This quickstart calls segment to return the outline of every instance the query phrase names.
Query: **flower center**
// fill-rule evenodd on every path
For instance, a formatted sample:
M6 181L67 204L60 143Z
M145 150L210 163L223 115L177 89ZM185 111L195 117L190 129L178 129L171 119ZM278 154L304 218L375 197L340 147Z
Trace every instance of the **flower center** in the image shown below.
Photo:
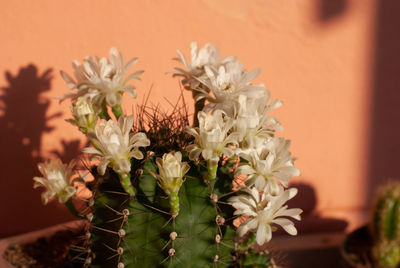
M260 224L264 224L269 223L268 211L261 210L263 211L259 211L258 214L258 223Z
M261 211L258 213L263 213L265 212L264 209L269 204L268 200L263 200L257 204L257 210Z
M109 71L105 76L105 78L107 78L111 80L113 79L113 78L116 74L116 69L113 69Z
M233 92L235 91L235 87L234 84L233 84L229 82L225 82L220 86L220 90L224 92Z

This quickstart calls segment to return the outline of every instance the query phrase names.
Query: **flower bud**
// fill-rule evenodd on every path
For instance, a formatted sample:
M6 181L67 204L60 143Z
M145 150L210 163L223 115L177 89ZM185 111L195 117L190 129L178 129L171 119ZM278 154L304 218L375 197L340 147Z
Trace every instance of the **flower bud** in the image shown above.
M79 97L76 102L71 105L71 110L73 114L74 119L66 120L73 124L79 127L80 129L83 133L87 133L89 130L93 130L96 124L97 120L97 115L94 110L92 103L86 98L82 97Z

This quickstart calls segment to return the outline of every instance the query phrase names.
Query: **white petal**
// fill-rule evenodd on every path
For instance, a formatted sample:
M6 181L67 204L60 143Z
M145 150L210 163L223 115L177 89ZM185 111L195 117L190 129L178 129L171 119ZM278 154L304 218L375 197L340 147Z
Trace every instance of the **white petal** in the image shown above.
M34 186L34 188L41 187L46 187L46 182L47 180L45 178L41 177L34 177L33 180L35 181Z
M131 169L131 165L130 161L129 161L126 159L120 159L118 162L118 171L123 173L129 173Z
M119 56L118 50L114 47L112 47L109 52L110 60L110 61L114 66L118 66L118 54Z
M104 159L99 163L99 167L98 165L97 170L100 175L104 175L105 173L105 171L107 167L110 162L110 160L106 160Z
M258 227L256 234L256 240L257 244L261 246L262 245L267 241L267 237L270 237L271 235L267 233L267 226L269 226L268 224L262 223L263 224L259 224ZM270 228L269 231L271 232Z
M141 151L137 150L134 150L130 152L129 156L139 160L144 158L143 153Z
M125 70L127 70L138 61L138 58L134 58L130 60L129 60L125 66L125 68L124 66Z
M282 106L282 101L278 99L276 99L270 103L268 107L270 109L274 109L278 108Z
M282 218L278 218L280 219L274 219L273 222L281 226L285 231L291 235L297 235L297 230L294 226L294 225L290 220Z
M249 219L248 225L249 229L253 230L253 229L257 228L258 222L259 221L255 218L254 218L250 220Z
M255 186L257 190L261 191L264 190L266 183L266 181L264 177L257 175L254 178L254 186Z
M133 125L133 121L134 121L132 114L131 116L121 116L118 121L119 126L123 134L129 133L131 130Z
M248 83L255 79L260 73L261 71L261 69L257 68L259 69L256 69L252 71L248 74L247 74L246 78L246 82Z
M190 160L194 160L198 159L202 151L201 149L197 148L198 149L194 149L190 150L189 157Z
M243 174L253 174L255 171L251 166L246 164L243 164L241 165L236 169L235 174L237 176Z
M231 157L233 156L234 152L231 148L226 147L222 149L221 152L221 153L230 158Z
M42 195L42 202L45 204L47 204L50 199L54 197L55 193L48 191L46 193L45 191Z
M198 134L198 133L195 128L194 128L187 126L185 129L185 130L188 134L193 136L197 139L199 135Z
M297 220L301 220L301 216L299 215L304 211L301 209L297 208L287 209L283 207L283 208L279 210L275 213L274 212L274 217L285 216L291 217ZM286 205L285 207L287 207Z
M210 149L205 149L202 151L202 155L205 160L210 160L212 159L214 155L212 150Z
M129 143L132 144L134 144L135 147L146 147L150 145L150 141L144 133L140 132L137 133L131 136Z
M132 98L136 98L137 95L135 90L135 86L129 85L131 86L126 86L122 88L122 90L129 93L129 94Z
M268 190L270 193L270 194L274 195L278 195L280 192L280 187L277 182L273 179L269 179L268 182L268 188L269 186ZM286 202L286 201L287 200L283 201Z
M298 191L297 188L291 188L287 190L285 190L289 192L288 196L288 200L293 198L293 197L297 195Z
M237 232L240 237L244 236L249 230L249 229L246 223L245 222L243 223L238 227Z
M124 82L126 82L130 80L140 80L139 76L145 71L141 70L138 70L140 71L137 71L129 75L125 78Z
M112 107L113 106L117 105L118 103L117 99L116 94L107 94L106 97L106 101L108 105Z
M67 84L67 87L73 90L77 89L76 88L76 83L68 74L63 71L60 71L60 73L62 77Z
M102 155L102 153L98 150L94 148L90 147L85 147L82 151L85 153L97 155Z
M269 153L265 160L266 160L267 167L269 168L271 167L274 160L275 160L275 156L271 153Z

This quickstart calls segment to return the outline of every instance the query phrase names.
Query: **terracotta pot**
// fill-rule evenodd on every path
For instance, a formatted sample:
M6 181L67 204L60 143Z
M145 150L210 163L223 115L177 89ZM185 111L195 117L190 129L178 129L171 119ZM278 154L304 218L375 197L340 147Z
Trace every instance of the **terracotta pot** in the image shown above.
M14 266L4 259L3 256L4 252L9 246L17 244L21 245L36 241L38 238L45 237L50 237L56 232L61 230L78 228L82 226L83 222L78 220L79 221L73 221L60 224L43 229L23 234L11 237L0 239L0 268L13 268Z

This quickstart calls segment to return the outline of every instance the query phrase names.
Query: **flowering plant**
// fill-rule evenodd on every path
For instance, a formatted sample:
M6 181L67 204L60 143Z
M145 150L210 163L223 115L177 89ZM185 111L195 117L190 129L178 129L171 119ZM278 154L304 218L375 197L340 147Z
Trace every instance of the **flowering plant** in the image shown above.
M74 93L66 94L61 100L70 98L73 118L68 120L87 136L92 145L82 151L100 160L97 166L89 170L94 176L93 182L85 182L92 195L83 201L86 208L77 210L73 203L83 199L76 196L76 187L71 179L72 165L67 167L58 159L38 166L44 177L35 177L35 187L42 186L48 190L42 195L45 203L54 197L66 204L76 216L87 221L86 234L81 244L70 249L82 249L77 253L71 252L70 260L82 262L83 266L130 267L181 266L216 267L255 267L276 266L271 256L254 244L262 246L272 239L272 232L278 225L291 235L298 234L294 224L287 216L300 221L301 209L290 209L284 204L298 193L294 188L287 189L290 176L299 176L300 172L295 166L289 150L290 142L275 136L276 130L283 130L278 120L268 115L269 111L281 106L281 101L270 99L270 94L262 84L255 85L252 81L259 75L260 69L248 72L234 56L222 59L219 50L210 43L199 50L196 43L191 43L191 63L178 51L179 60L185 68L177 68L173 75L180 77L185 89L191 91L195 102L194 121L190 126L186 104L176 105L174 111L169 114L145 105L139 107L135 122L133 115L126 115L121 107L123 93L128 92L132 97L136 96L135 86L128 83L133 79L137 81L142 71L137 71L125 77L127 70L136 62L136 58L125 64L123 57L115 48L111 48L109 58L86 57L82 64L77 61L73 62L75 80L64 72L60 73ZM244 184L236 181L239 176L245 176ZM192 244L189 248L184 246L189 238Z

